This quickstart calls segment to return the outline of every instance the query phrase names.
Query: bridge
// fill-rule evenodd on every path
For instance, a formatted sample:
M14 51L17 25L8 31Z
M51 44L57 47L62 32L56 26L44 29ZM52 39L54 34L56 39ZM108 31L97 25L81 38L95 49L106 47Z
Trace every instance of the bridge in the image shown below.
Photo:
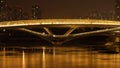
M113 21L103 20L99 20L83 19L41 19L39 20L24 20L12 21L8 21L0 22L0 29L4 31L7 30L15 30L24 31L38 36L39 37L40 37L48 41L49 42L50 42L54 45L60 45L66 42L82 36L85 36L93 34L104 33L114 35L114 40L112 42L106 43L106 46L112 45L116 45L113 43L120 42L120 36L119 38L120 30L119 32L120 28L120 21ZM40 29L38 31L34 30L34 28Z

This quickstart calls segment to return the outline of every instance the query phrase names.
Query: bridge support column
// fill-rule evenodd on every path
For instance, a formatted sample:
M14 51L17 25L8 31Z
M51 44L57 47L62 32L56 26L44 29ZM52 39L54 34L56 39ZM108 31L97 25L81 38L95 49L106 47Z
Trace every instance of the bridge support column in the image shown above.
M43 28L49 35L53 35L53 34L48 28L44 27Z
M69 33L71 33L77 28L71 28L63 35L67 35L67 36L71 34Z

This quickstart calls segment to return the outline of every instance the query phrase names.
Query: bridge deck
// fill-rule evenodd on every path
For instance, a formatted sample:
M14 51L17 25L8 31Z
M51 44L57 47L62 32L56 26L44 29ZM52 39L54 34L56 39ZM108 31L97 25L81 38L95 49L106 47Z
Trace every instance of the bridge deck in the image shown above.
M59 26L57 25L61 26L60 25L63 27L67 25L71 25L69 26L73 25L77 25L82 27L83 25L83 27L90 26L95 27L96 26L100 26L105 27L103 26L108 27L113 27L120 26L120 21L113 21L101 20L97 20L83 19L41 19L39 20L25 20L11 21L0 22L0 28L5 28L9 27L7 28L16 27L21 27L36 26L48 26L46 25L51 26Z

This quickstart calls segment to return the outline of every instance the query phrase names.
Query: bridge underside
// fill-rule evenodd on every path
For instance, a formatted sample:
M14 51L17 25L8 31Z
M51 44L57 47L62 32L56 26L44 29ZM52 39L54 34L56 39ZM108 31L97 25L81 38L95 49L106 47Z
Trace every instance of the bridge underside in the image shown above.
M111 37L115 36L118 37L120 32L119 31L120 27L110 27L112 28L108 27L107 28L105 27L95 27L97 26L93 27L87 27L89 26L85 27L81 27L75 26L74 27L71 25L73 27L61 27L53 26L55 27L51 26L53 27L49 26L50 27L46 26L47 27L43 26L39 27L35 28L36 27L28 28L19 28L13 29L15 28L5 29L1 29L3 33L4 32L8 30L14 30L26 32L37 36L42 38L47 41L53 44L54 45L59 45L64 44L64 43L75 39L81 37L92 35L101 34L107 36L113 36Z

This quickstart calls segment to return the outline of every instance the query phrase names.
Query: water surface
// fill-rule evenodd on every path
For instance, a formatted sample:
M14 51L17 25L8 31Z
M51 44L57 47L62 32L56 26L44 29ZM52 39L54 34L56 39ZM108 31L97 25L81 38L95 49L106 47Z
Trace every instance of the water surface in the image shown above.
M6 47L1 47L0 52L0 68L120 68L120 64L119 66L120 60L120 54L116 54L100 53L99 51L95 50L94 51L89 49L90 48L73 47L50 47L42 46L40 47L10 47L4 48Z

